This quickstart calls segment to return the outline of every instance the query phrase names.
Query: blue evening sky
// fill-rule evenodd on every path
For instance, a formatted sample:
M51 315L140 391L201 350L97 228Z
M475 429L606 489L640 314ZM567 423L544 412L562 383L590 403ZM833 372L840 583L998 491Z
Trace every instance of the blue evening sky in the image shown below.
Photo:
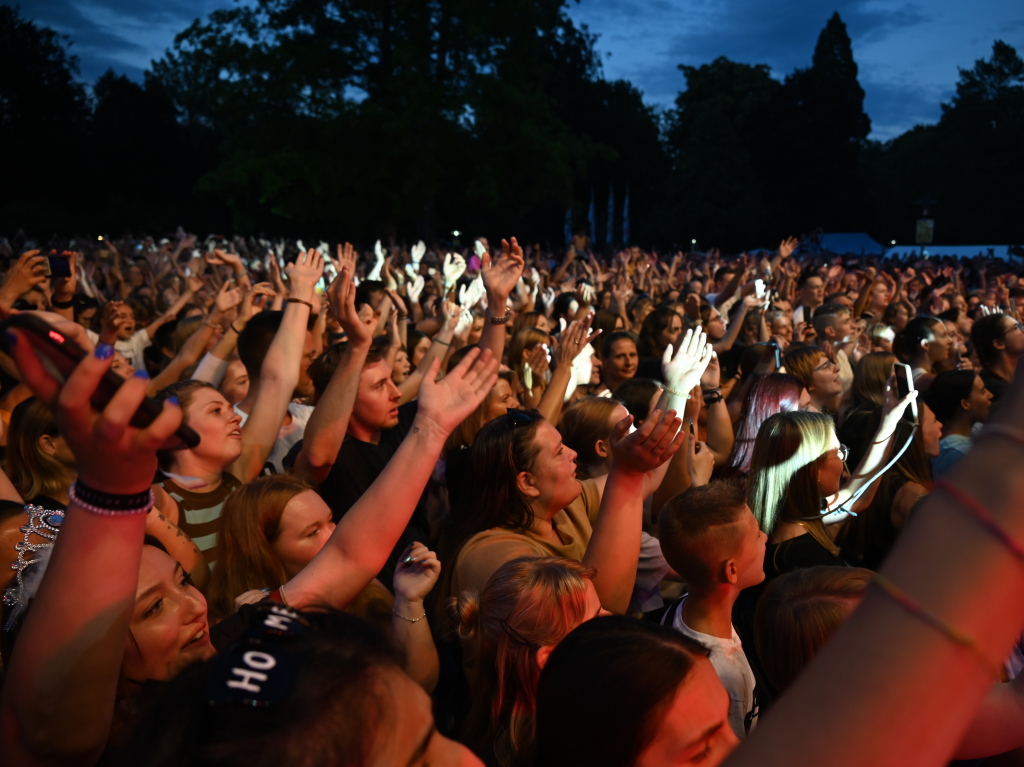
M569 3L570 16L600 35L597 46L603 54L605 78L632 80L649 103L669 108L684 83L678 64L699 65L723 56L745 63L766 63L780 80L797 66L809 66L816 38L832 12L838 9L849 30L875 138L889 139L918 124L937 121L941 103L952 96L960 67L970 68L978 58L988 58L994 39L1002 39L1024 53L1024 3L1019 0L931 0L927 3L884 2L880 0L834 0L829 4L806 0L585 0ZM109 67L136 79L192 20L217 8L232 6L231 0L21 0L22 15L72 37L84 80L91 83Z

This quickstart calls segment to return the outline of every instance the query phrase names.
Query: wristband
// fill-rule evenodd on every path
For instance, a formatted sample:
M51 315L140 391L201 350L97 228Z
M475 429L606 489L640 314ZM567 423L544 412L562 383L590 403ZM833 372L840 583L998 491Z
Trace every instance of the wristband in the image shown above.
M229 329L234 331L236 334L240 335L241 331L236 328L233 323L229 323Z
M438 338L434 338L433 340L432 338L432 343L438 343L450 347L450 342L443 341Z
M74 304L74 299L66 301L59 301L55 299L51 299L51 305L56 308L65 309L72 308Z
M126 495L117 495L98 491L83 484L81 480L77 480L69 489L69 499L85 510L95 514L106 516L131 515L148 512L154 506L154 494L151 488L141 493Z
M504 316L500 318L494 317L485 307L484 313L490 323L495 325L506 324L511 318L511 310L507 308Z
M723 395L719 392L715 394L705 395L704 400L705 405L711 405L719 403L723 401Z
M295 303L302 304L308 307L312 311L314 311L314 307L312 303L303 299L293 298L287 298L287 303Z

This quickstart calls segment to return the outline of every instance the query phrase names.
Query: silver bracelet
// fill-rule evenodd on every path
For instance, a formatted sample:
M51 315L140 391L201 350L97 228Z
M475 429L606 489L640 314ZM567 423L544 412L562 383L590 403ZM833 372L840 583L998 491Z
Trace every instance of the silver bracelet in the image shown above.
M415 623L425 618L426 618L426 613L414 619L407 618L399 613L393 609L392 614L406 621L411 623Z

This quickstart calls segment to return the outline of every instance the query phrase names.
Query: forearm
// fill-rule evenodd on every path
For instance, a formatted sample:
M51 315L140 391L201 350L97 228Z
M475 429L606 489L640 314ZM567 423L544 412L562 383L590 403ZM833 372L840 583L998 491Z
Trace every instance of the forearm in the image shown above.
M643 475L619 471L613 466L606 484L592 536L584 556L584 564L595 568L597 572L593 580L602 605L611 612L623 614L628 607L635 581L641 542Z
M186 290L164 313L156 318L151 324L146 327L146 331L150 339L152 339L161 326L174 319L184 306L192 299L195 294L190 290Z
M998 683L991 686L964 735L957 747L953 758L959 760L977 759L1004 753L1024 746L1024 704L1018 691L1021 682L1016 680L1009 683Z
M182 373L197 362L213 335L213 328L208 325L204 324L189 337L175 356L157 376L153 378L148 389L151 396L163 388L178 381Z
M438 654L427 619L423 617L426 613L422 600L405 600L396 596L393 609L394 613L392 620L392 638L405 652L405 672L429 694L436 688L440 673Z
M358 390L359 377L370 345L349 343L323 395L316 405L305 428L302 449L296 461L294 471L298 476L317 487L325 480L339 453L353 409Z
M500 360L503 356L506 334L506 323L495 324L487 317L481 339L478 345L481 351L490 349L494 358ZM507 296L487 292L488 314L499 319L506 316Z
M557 425L568 388L573 381L574 370L570 362L561 365L552 373L552 377L543 393L537 406L537 411L550 423Z
M300 607L323 602L341 610L370 582L383 567L409 521L429 479L448 435L428 419L418 415L405 439L379 476L351 509L342 517L329 541L305 568L286 585L289 604Z
M715 457L716 464L721 465L726 463L734 445L735 436L727 405L724 399L716 403L706 406L706 446L711 450Z
M106 745L113 717L115 697L135 600L146 515L103 516L84 511L72 502L61 527L61 535L51 555L47 571L25 621L8 666L2 708L2 730L6 748L32 755L37 760L61 760L78 764L93 764Z
M725 336L719 341L713 343L713 348L716 353L720 354L730 350L738 337L742 327L747 311L747 307L743 304L741 310L736 317L730 319L729 327Z

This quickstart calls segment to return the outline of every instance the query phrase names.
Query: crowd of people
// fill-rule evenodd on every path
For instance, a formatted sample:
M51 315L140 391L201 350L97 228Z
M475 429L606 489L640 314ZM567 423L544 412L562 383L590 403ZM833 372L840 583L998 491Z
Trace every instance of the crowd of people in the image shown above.
M1024 386L1014 375L1024 348L1024 285L1016 265L983 258L899 261L806 252L796 237L758 254L619 252L597 257L580 237L564 252L479 237L467 248L377 242L373 248L211 236L204 241L180 231L168 239L88 237L36 245L22 235L0 242L0 314L8 318L0 360L3 471L0 476L3 698L0 708L0 762L15 765L607 765L611 767L696 764L919 765L997 758L1024 746L1024 471ZM53 362L56 347L82 349L65 370ZM44 321L49 333L32 333L18 316Z

